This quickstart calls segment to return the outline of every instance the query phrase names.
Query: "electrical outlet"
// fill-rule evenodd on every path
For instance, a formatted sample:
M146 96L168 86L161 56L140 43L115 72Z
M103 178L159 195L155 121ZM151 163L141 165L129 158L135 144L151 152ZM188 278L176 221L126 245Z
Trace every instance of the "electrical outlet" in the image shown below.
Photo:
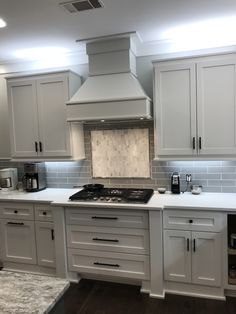
M191 174L186 174L186 182L191 182L192 180Z

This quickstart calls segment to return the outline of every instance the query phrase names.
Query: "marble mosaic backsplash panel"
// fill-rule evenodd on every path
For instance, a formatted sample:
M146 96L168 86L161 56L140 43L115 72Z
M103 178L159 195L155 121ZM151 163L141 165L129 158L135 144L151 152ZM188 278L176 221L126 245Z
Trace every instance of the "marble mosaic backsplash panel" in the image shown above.
M149 129L135 128L134 129L102 130L97 130L91 131L92 166L92 176L95 178L144 178L150 178L149 139Z
M203 186L203 191L212 192L223 192L236 193L236 161L150 161L151 178L147 179L141 178L109 178L98 179L92 178L91 137L91 131L96 130L111 129L110 125L103 125L97 126L89 125L85 125L85 140L86 160L75 162L50 162L46 163L47 175L47 186L53 188L71 188L74 186L81 186L90 183L101 183L109 187L131 187L152 188L165 187L170 190L170 178L172 173L176 171L180 173L181 177L181 189L185 191L186 185L185 178L186 174L192 174L192 184L199 184ZM150 160L154 159L154 145L153 126L151 122L143 122L141 128L149 128L149 150ZM0 168L13 167L17 167L19 180L21 180L23 175L23 163L17 162L10 162L0 161ZM111 125L115 129L130 128L135 128L140 127L140 124Z

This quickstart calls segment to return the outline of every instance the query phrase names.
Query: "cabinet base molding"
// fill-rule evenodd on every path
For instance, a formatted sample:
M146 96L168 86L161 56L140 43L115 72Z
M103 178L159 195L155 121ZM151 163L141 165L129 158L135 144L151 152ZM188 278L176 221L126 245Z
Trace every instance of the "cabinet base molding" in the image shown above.
M234 290L226 289L225 292L225 296L234 297L236 297L236 291Z
M166 280L165 285L165 293L180 295L187 296L203 298L220 300L225 301L226 299L224 294L224 290L223 288L211 287L206 286L189 284L172 282L167 282Z
M35 265L26 264L10 262L4 262L3 260L3 264L4 270L9 271L11 271L24 272L37 274L44 275L56 276L56 272L55 269L41 266Z

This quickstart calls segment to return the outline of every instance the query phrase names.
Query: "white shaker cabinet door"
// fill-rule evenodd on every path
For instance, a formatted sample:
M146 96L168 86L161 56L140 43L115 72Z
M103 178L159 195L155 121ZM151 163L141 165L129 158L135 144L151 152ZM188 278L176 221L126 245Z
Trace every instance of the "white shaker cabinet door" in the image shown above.
M191 231L165 230L164 233L164 279L167 280L179 282L191 282Z
M11 154L10 149L10 135L9 118L8 107L7 96L6 81L3 75L1 76L0 74L0 159L10 159Z
M223 60L199 62L197 65L197 99L198 105L197 109L198 133L198 139L199 155L225 155L236 154L236 60L234 59Z
M206 285L211 286L221 286L221 272L222 268L221 257L221 233L199 232L192 232L192 282L198 284Z
M31 264L36 264L36 251L35 238L35 234L34 221L12 220L3 219L1 222L2 251L2 255L3 261Z
M55 267L55 249L54 232L54 228L53 223L45 222L37 222L35 223L36 229L36 237L37 251L38 265L49 267Z
M196 138L196 77L195 64L192 62L179 62L181 63L157 64L155 67L155 84L154 88L155 94L155 117L156 131L156 156L173 155L194 155L197 153Z
M35 80L24 80L12 81L8 83L8 99L10 114L10 127L11 145L11 149L12 157L33 157L37 155L35 144L38 140L38 129L37 108L36 91L36 87Z
M40 149L39 155L48 156L71 156L70 143L70 133L69 124L66 120L66 102L69 96L68 87L68 80L67 76L54 75L54 76L43 78L37 80L38 111L39 117L39 125Z

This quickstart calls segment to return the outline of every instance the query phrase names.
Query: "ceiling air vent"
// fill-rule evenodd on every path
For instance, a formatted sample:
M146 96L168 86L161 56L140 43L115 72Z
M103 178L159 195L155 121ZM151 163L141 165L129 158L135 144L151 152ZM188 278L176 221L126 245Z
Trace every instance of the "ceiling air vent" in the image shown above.
M62 6L71 13L84 11L103 7L103 5L101 1L99 0L80 0L78 1L72 1L60 3L61 7Z

